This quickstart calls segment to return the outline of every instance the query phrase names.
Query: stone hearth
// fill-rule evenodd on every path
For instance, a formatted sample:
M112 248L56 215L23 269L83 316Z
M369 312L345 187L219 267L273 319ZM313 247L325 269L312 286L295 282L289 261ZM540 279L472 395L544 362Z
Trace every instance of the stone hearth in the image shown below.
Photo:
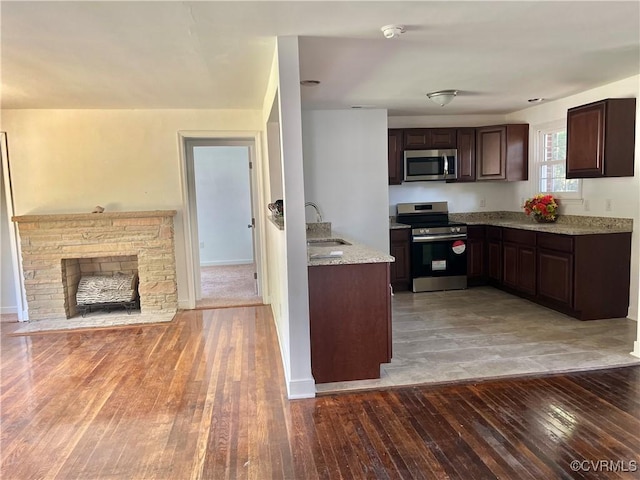
M25 287L30 321L50 319L68 318L75 313L75 305L70 305L68 279L63 278L70 264L87 264L96 262L82 259L128 257L129 262L137 261L141 314L167 314L177 312L177 296L173 218L176 210L165 211L120 212L93 214L28 215L12 217L19 229Z

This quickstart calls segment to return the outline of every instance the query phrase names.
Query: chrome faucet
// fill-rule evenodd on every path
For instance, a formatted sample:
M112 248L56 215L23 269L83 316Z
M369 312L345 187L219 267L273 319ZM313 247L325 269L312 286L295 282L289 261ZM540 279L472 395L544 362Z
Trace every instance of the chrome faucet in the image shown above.
M316 212L316 222L318 223L322 222L322 216L320 212L319 208L315 203L311 202L306 202L305 204L305 208L308 206L310 206L314 208Z

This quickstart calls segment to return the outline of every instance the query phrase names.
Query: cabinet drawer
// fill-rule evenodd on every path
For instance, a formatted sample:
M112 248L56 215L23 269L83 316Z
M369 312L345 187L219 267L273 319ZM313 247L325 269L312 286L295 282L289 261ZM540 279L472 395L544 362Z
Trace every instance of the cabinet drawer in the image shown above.
M539 247L569 253L573 252L573 237L565 235L545 233L537 233L537 243Z
M536 246L536 232L532 231L514 229L508 228L504 228L502 234L503 241L508 242L524 244L531 246Z

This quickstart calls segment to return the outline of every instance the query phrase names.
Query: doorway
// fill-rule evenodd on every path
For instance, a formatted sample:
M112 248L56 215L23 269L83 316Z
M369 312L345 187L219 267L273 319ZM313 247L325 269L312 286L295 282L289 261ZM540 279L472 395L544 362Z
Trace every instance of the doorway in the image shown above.
M0 271L1 275L0 282L2 286L0 298L0 321L25 321L29 319L26 310L26 300L23 283L21 258L19 252L19 244L17 228L10 218L14 215L13 189L12 185L8 151L7 137L5 132L0 132L0 163L1 167L0 176L0 240Z
M255 233L255 222L253 212L252 166L254 145L252 141L213 139L186 139L185 145L189 183L190 227L192 240L195 304L195 308L216 308L263 304L258 286Z

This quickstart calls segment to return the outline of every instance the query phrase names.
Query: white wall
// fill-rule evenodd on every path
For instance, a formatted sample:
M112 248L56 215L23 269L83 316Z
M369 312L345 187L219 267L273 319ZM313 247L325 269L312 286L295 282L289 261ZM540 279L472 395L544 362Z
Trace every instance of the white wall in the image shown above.
M179 131L222 132L253 132L262 130L261 112L249 110L2 110L2 128L7 132L11 159L16 215L58 213L78 213L89 212L97 205L102 205L109 211L125 211L173 209L178 211L175 222L178 299L181 304L186 303L188 291L181 187Z
M247 227L252 218L248 147L236 146L195 146L194 151L194 163L197 209L198 233L200 245L200 264L205 266L210 265L227 265L253 262L253 245L252 230Z
M279 108L279 98L276 91L273 100L273 105L266 124L267 150L265 157L268 161L268 178L265 182L266 192L268 192L266 199L267 204L271 203L283 198L282 183L283 172L282 169L280 139Z
M583 179L583 198L588 201L590 211L585 211L585 204L571 204L562 206L561 213L575 215L600 216L632 218L634 222L631 265L630 308L629 317L638 320L638 302L640 286L639 278L640 273L640 117L637 113L636 121L635 162L634 177ZM546 103L511 114L507 118L509 122L526 122L530 123L530 159L532 159L536 135L537 126L556 120L565 120L569 108L608 98L620 98L633 97L638 99L640 92L640 75L629 78L609 84L569 97ZM529 196L533 193L537 193L535 183L531 180L520 185L516 197L512 199L512 210L517 210L520 197ZM605 211L605 199L612 199L612 211ZM636 101L637 112L640 112L640 100ZM638 344L636 344L636 352L640 355Z
M319 205L324 221L331 222L334 230L357 241L385 252L389 252L387 173L387 119L386 109L303 111L304 176L305 199ZM315 212L309 207L307 211L311 221L315 221Z
M409 182L398 185L389 186L389 215L395 215L397 203L407 203L431 201L447 201L451 213L465 212L511 210L511 199L515 198L518 182L485 182L452 184L441 181L433 182ZM473 127L505 124L506 120L505 115L433 115L435 116L389 117L389 128L416 128Z
M286 384L288 389L291 376L290 359L291 355L290 345L288 301L287 261L285 233L267 220L264 225L266 245L265 265L266 269L266 282L263 296L266 303L270 304L277 332ZM277 53L274 54L269 86L265 99L263 116L267 127L263 133L263 153L262 184L265 185L263 203L265 205L272 202L274 185L282 198L282 171L280 141L278 82L278 70Z
M273 308L282 355L289 398L315 397L315 383L311 374L311 361L309 319L307 261L302 150L302 133L298 41L298 37L278 37L275 57L263 109L263 131L267 131L266 124L275 122L270 117L275 100L277 105L280 140L282 197L285 207L285 230L279 233L273 225L267 227L267 233L270 237L268 247L269 265L278 268L279 280L270 273L269 290L271 301L279 302L278 308ZM272 140L270 148L268 137L263 153L272 156L275 149ZM264 178L278 174L265 168L262 173ZM274 281L281 281L283 285L274 285ZM271 158L268 164L273 165Z
M7 207L5 199L5 188L3 175L0 175L0 313L7 314L18 313L17 300L17 294L14 281L14 264L13 257L10 246L10 235L9 224L10 220L7 213Z
M398 185L389 186L389 215L395 215L397 203L436 201L447 201L450 213L511 210L511 199L516 197L517 187L514 182L493 182L461 183L457 184L433 181L435 182L409 182Z

